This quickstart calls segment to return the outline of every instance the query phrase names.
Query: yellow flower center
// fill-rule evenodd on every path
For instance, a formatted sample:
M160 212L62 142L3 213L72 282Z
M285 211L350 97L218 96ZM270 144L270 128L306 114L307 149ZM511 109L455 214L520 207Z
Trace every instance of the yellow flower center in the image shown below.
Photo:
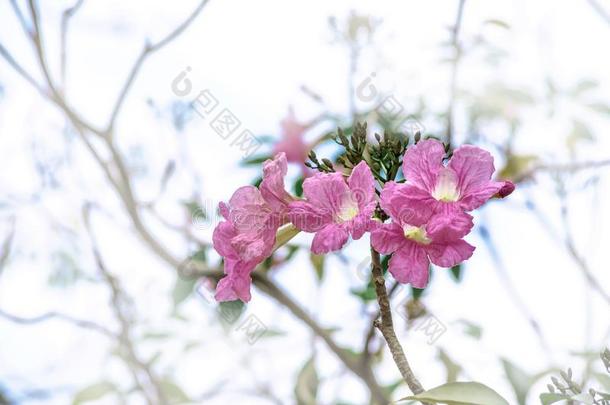
M405 225L403 228L405 238L409 239L421 244L428 244L432 242L428 237L426 231L424 227L418 227L409 225Z
M350 195L343 203L339 212L336 216L335 221L338 223L343 223L351 220L359 214L359 210L358 205L354 198Z

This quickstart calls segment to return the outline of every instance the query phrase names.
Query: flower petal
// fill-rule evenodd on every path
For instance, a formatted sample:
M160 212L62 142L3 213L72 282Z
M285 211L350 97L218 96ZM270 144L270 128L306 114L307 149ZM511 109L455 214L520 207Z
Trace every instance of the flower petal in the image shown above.
M427 191L410 184L399 184L392 182L387 182L381 193L381 201L380 206L391 218L401 226L408 224L416 226L422 226L432 216L437 203Z
M225 260L225 270L226 276L220 280L216 287L215 299L220 302L225 301L231 301L239 299L245 302L250 301L251 297L250 290L251 282L251 278L250 274L257 264L253 263L247 263L237 260Z
M352 196L361 210L366 207L371 205L371 203L375 201L375 181L370 168L364 160L359 163L353 168L352 172L347 181Z
M442 161L445 154L445 150L443 144L439 141L430 139L422 141L408 148L404 156L403 163L403 172L405 177L410 183L419 187L431 193L434 189L438 173L443 166Z
M374 249L383 254L390 254L401 248L404 244L408 242L405 237L402 228L396 223L382 224L371 232L371 244L374 248Z
M300 230L308 232L316 232L332 221L331 213L327 210L320 209L306 201L295 201L289 204L289 208L288 215L290 222Z
M478 147L470 145L465 145L456 149L447 167L455 172L458 178L458 187L460 195L460 204L464 210L471 210L479 207L500 190L504 184L500 182L490 181L494 170L493 158L490 153Z
M469 233L473 226L473 217L470 215L460 210L453 208L453 205L446 204L444 212L434 215L426 225L426 231L428 236L435 242L451 242L462 238Z
M341 173L316 173L315 175L306 179L303 184L303 192L306 199L319 210L328 212L332 216L341 212L343 202L349 198L349 189Z
M334 223L332 223L327 225L315 234L311 248L312 253L317 254L324 254L341 249L346 243L349 237L349 233L345 227Z
M234 227L229 221L223 221L218 224L214 230L212 239L214 248L222 257L236 259L237 257L237 253L231 244L231 239L235 237L237 233Z
M425 288L428 282L429 272L429 261L425 251L422 247L415 243L409 242L400 249L395 252L389 262L389 271L398 282L403 283L409 283L416 288Z
M449 268L458 264L471 257L475 249L476 248L460 238L460 240L454 241L447 243L433 243L427 246L427 251L431 261L438 266Z
M265 161L263 164L263 179L259 187L263 198L271 207L275 212L281 212L285 210L288 204L293 199L285 189L284 184L284 178L287 173L287 161L285 153L279 153L274 159Z

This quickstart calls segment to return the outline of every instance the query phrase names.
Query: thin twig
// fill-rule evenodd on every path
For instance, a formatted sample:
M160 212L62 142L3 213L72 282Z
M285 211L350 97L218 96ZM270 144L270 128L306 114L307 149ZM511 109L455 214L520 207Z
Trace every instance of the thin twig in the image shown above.
M459 64L462 54L462 47L459 41L459 36L462 22L465 0L459 0L458 8L455 23L452 29L452 37L451 42L454 49L455 53L451 66L451 70L449 94L449 103L446 115L447 122L446 135L446 142L451 146L454 132L453 121L454 110L457 96L457 79Z
M75 4L71 7L67 8L62 14L61 24L60 45L61 49L60 54L60 82L64 95L66 92L66 71L67 49L67 34L69 22L74 15L80 8L84 2L84 0L77 0Z
M127 79L123 86L115 103L107 126L106 132L111 133L120 110L141 68L147 57L159 50L179 36L197 17L210 0L202 0L198 6L193 11L181 24L166 36L154 44L146 43L143 49L131 69Z
M30 318L13 315L2 310L0 310L0 316L12 322L25 325L30 325L45 322L54 319L61 320L72 324L78 327L95 331L100 333L108 337L115 339L116 335L111 331L103 326L91 321L80 319L61 313L53 311L54 312L49 312Z
M380 331L384 337L387 343L394 360L403 378L412 392L417 395L425 390L414 374L409 364L402 347L395 333L393 323L390 304L381 266L379 253L371 246L371 267L381 318L375 321L375 325Z
M606 23L610 24L610 13L601 5L595 0L588 0L589 3L597 13Z

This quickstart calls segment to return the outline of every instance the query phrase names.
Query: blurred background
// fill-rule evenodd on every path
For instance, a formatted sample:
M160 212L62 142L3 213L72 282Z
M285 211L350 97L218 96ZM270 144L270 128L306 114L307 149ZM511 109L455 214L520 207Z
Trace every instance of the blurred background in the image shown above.
M320 257L309 255L310 234L300 234L263 264L266 280L255 284L250 304L216 304L211 296L222 265L210 242L219 217L215 208L239 187L260 181L261 162L278 150L292 153L287 188L297 196L308 171L301 163L312 146L318 155L336 159L339 150L329 137L339 126L349 133L357 121L368 123L369 135L386 131L437 137L456 146L471 142L493 153L498 177L517 182L517 189L508 199L492 201L475 213L475 228L467 240L478 247L469 262L452 269L432 269L432 281L423 292L402 286L391 290L397 332L417 377L427 389L451 381L479 381L495 389L512 404L537 404L551 377L570 367L581 385L610 393L610 378L599 355L610 343L610 272L607 265L610 242L610 137L610 3L601 0L539 1L281 1L277 0L85 1L3 0L0 4L0 384L0 404L368 404L375 388L394 401L410 394L378 333L370 327L377 312L374 291L369 282L368 235L339 253Z

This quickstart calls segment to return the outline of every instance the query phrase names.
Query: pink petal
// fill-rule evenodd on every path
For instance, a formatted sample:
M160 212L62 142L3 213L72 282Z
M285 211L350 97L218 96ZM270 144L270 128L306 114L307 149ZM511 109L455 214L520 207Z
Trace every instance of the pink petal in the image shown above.
M389 262L389 271L398 282L403 283L409 283L416 288L425 288L428 282L429 272L429 261L425 251L422 247L415 243L409 242L394 253Z
M223 221L218 224L214 230L213 235L213 245L215 250L223 257L237 259L237 253L231 244L231 239L235 237L237 233L235 229L231 223L227 221Z
M290 222L300 230L308 232L316 232L333 220L330 212L324 209L320 209L305 201L296 201L289 204L289 210L288 215Z
M448 167L454 171L458 178L458 189L460 193L460 203L465 210L471 210L479 207L495 194L502 188L503 183L490 181L494 170L493 158L489 152L475 146L469 145L464 145L455 150Z
M413 185L407 184L399 184L392 182L387 182L381 193L381 199L380 206L393 220L402 226L407 224L411 225L420 226L424 224L432 215L436 206L436 202L428 192Z
M237 253L240 259L247 262L252 261L262 261L271 254L275 241L276 229L266 229L261 232L254 232L240 233L231 239L231 245Z
M348 179L348 185L352 195L361 210L365 207L370 206L375 200L375 180L369 167L365 161L362 161L354 167L350 176Z
M432 217L426 226L426 231L429 237L435 242L445 242L454 241L462 238L469 233L473 226L473 220L472 216L460 210L450 208L441 213L440 213Z
M271 207L275 212L282 212L287 208L287 204L293 200L289 193L285 190L284 183L284 178L287 173L287 162L285 153L279 153L274 159L265 161L263 164L263 179L259 187L263 198Z
M216 287L215 299L220 302L225 301L231 301L239 299L245 302L250 301L251 297L250 290L251 282L251 278L250 274L257 264L251 263L245 263L241 261L229 260L225 260L225 270L226 276L220 280Z
M341 173L316 173L315 175L306 179L303 184L303 192L306 199L315 207L319 210L328 212L332 216L341 212L342 204L346 199L350 198L349 189Z
M447 243L433 243L427 246L427 251L433 264L434 263L439 266L448 268L456 265L471 257L475 249L475 247L460 239L460 240Z
M372 207L364 207L364 211L358 214L354 219L349 222L349 232L354 240L358 240L367 232L371 231L375 226L375 222L372 218L372 214L374 210L375 204L374 202Z
M379 252L386 255L395 252L408 242L405 237L402 228L396 223L382 224L371 232L371 245Z
M324 254L341 249L346 243L349 237L348 231L343 226L332 223L326 226L316 233L312 242L311 251L315 254Z
M442 161L445 155L444 145L438 141L432 139L421 141L415 145L408 148L403 159L403 172L406 179L411 183L431 193L435 189L437 174L443 166Z
M271 213L271 209L262 196L259 190L253 186L244 186L235 191L229 202L230 212L230 220L239 232L249 232L256 230L264 229Z

